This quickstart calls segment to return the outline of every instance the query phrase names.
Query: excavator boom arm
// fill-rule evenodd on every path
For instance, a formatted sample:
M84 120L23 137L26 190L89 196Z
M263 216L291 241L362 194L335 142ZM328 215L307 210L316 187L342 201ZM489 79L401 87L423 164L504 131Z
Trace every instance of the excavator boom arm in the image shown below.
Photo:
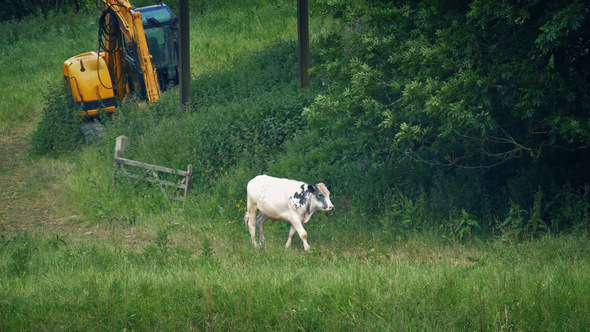
M134 9L128 1L124 0L99 0L102 4L102 10L111 9L119 23L118 26L120 31L130 43L134 44L137 51L137 55L143 76L148 99L152 102L158 102L161 92L156 71L152 63L152 57L149 52L148 46L142 21L142 14ZM105 53L105 61L114 68L113 73L114 77L122 77L124 69L121 60L123 58L122 50L116 54ZM124 87L122 82L118 83L122 85L119 88L119 96L120 100L124 94ZM111 33L117 33L112 30ZM110 17L107 19L114 19Z

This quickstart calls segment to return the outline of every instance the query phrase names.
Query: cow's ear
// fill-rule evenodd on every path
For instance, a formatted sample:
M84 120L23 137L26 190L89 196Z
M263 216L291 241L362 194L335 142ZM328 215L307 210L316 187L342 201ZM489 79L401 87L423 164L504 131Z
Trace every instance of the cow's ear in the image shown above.
M329 192L331 191L331 185L327 185L326 187Z
M308 185L308 190L311 194L312 193L316 190L315 189L312 185Z

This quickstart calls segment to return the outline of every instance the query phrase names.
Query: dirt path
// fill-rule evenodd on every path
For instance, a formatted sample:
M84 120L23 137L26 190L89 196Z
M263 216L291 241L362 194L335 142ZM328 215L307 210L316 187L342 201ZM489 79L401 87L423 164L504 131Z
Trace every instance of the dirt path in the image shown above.
M66 210L56 197L60 196L50 189L34 187L31 174L39 170L34 167L47 167L47 162L33 160L27 155L31 138L26 135L26 129L20 129L5 133L0 133L0 236L9 236L22 233L44 237L51 237L59 235L61 239L66 239L68 243L84 241L100 238L119 237L123 243L132 247L136 244L144 242L143 228L139 227L131 230L115 230L115 226L101 227L84 222L83 218L77 216L71 211Z
M27 184L27 174L31 167L36 167L28 156L30 138L25 136L23 128L0 134L0 231L5 232L33 231L38 228L55 227L60 215L65 211L57 211L56 207L51 203L51 193L47 191L39 191Z

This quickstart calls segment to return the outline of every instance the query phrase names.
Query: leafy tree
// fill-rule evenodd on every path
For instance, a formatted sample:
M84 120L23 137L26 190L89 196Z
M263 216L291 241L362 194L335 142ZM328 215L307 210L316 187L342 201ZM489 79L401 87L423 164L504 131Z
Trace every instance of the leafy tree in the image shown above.
M466 168L491 167L515 158L524 157L537 161L548 151L563 149L574 151L585 148L590 137L590 61L589 50L590 26L588 18L590 7L587 1L524 1L460 0L388 1L318 0L317 11L341 16L345 26L340 32L324 35L321 41L326 63L313 69L313 73L322 77L330 89L318 97L305 113L312 124L330 123L330 133L349 137L366 157L401 152L416 160L431 164L452 165Z

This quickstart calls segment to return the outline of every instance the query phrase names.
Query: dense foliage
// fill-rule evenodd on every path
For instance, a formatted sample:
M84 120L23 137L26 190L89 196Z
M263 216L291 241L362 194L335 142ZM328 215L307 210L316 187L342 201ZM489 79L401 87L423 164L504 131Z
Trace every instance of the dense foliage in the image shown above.
M521 206L532 207L534 192L543 191L554 194L566 183L578 186L590 181L589 173L584 170L589 155L586 148L590 135L590 89L589 42L590 38L589 5L584 1L406 1L337 1L319 1L319 11L341 18L343 27L321 37L320 49L327 62L312 69L331 88L319 95L305 113L306 118L329 137L336 137L347 145L342 150L351 161L364 165L371 164L378 168L395 168L407 158L425 164L473 169L460 172L452 170L433 172L431 168L419 182L428 189L432 187L489 220L507 208L509 198ZM394 178L389 177L389 184L395 184Z
M35 1L25 0L8 0L1 6L3 7L0 13L0 21L17 20L21 20L26 16L38 14L46 14L51 11L70 11L77 12L84 8L88 8L94 5L95 2L91 0L39 0Z
M312 102L314 94L307 92L299 92L297 88L297 55L296 42L278 42L277 44L249 57L237 59L231 67L220 71L206 72L193 80L192 85L194 100L191 106L178 113L176 93L164 95L161 101L148 108L131 104L123 105L108 126L110 138L124 133L134 142L130 152L135 159L184 169L189 162L198 170L193 177L193 186L210 188L216 181L217 176L224 174L241 161L245 161L258 172L266 171L266 164L281 154L283 144L297 134L306 130L307 126L301 115L301 110Z
M535 161L542 157L544 152L560 148L572 150L584 148L590 137L590 125L587 114L590 108L590 73L588 43L590 38L589 5L582 1L528 2L494 1L369 1L358 5L343 6L352 1L320 1L331 5L323 8L334 8L333 2L340 3L341 15L347 24L345 32L337 31L323 39L321 48L329 60L314 71L326 78L333 89L318 98L307 116L315 123L332 122L334 132L350 132L347 128L356 127L355 135L375 135L375 140L368 148L373 152L401 151L418 160L430 163L466 167L490 167L517 157L526 156Z

